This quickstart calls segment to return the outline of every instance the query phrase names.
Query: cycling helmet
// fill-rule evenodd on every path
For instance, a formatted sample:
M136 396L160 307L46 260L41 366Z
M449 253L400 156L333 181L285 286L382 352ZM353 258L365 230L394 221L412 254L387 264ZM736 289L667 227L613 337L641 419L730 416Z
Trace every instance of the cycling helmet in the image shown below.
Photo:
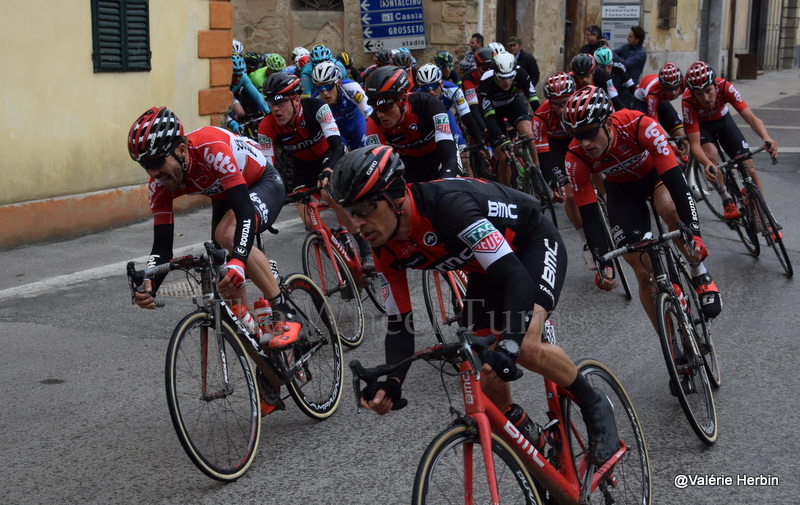
M686 86L690 89L702 89L706 86L715 82L716 76L713 68L706 63L701 61L697 61L690 66L687 72L685 79Z
M368 97L368 104L372 106L376 105L380 100L391 99L403 96L407 93L410 87L410 83L407 72L397 67L391 66L385 66L378 68L371 72L365 84L365 90Z
M301 95L301 83L299 78L293 74L282 72L276 72L269 76L263 85L263 95L267 101L272 101Z
M404 185L403 177L405 168L399 156L388 146L380 145L378 146L369 146L356 149L346 154L336 163L329 187L332 196L339 205L345 206L377 198L390 188L395 195L397 190L403 191Z
M428 63L419 68L416 77L416 83L421 86L431 84L442 82L442 73L440 68L434 64Z
M573 78L565 72L555 72L546 79L544 87L544 95L546 99L555 98L567 97L575 92L576 88L576 84Z
M235 54L231 56L232 64L233 75L240 76L244 74L246 70L246 64L244 59L239 54Z
M286 63L284 58L278 53L273 53L268 55L265 59L265 66L270 70L274 72L278 72L286 68Z
M309 50L301 46L299 46L294 48L291 54L292 60L294 64L296 64L299 57L304 55L308 55L310 54Z
M433 62L440 68L444 70L453 68L454 62L454 57L449 52L445 51L440 51L435 54Z
M338 67L333 61L325 61L313 67L312 74L312 79L315 85L337 81L342 78L340 69Z
M580 53L571 60L570 65L571 70L577 75L584 75L593 72L595 65L594 57L590 54L586 53Z
M595 124L601 125L605 123L612 111L612 106L607 94L603 89L590 85L579 90L570 97L565 104L562 115L562 121L568 130L573 130L586 125Z
M333 57L331 50L323 45L317 45L310 51L310 57L311 63L315 65L324 61L330 61Z
M235 54L242 55L244 52L244 48L243 44L239 41L235 39L232 42L232 53Z
M310 63L310 56L307 54L298 57L295 63L297 70L298 71L299 71L305 66Z
M166 156L179 143L183 140L184 132L182 124L175 114L165 107L153 107L141 115L133 124L129 131L128 138L128 148L130 156L133 160L141 163Z
M487 46L491 48L497 53L504 52L505 50L504 46L502 43L496 42L492 42L487 45Z
M374 60L376 65L380 66L391 65L392 63L392 52L387 49L382 49L374 54Z
M411 68L413 64L413 59L410 53L399 51L392 56L392 65L397 67L402 68L407 70Z
M351 57L348 52L342 51L336 57L345 67L349 67L352 65L352 61Z
M254 52L249 52L244 54L243 58L247 67L248 71L251 71L260 68L264 66L264 62L263 57L261 54Z
M683 77L681 70L673 63L666 63L661 68L658 74L658 80L664 88L675 88L681 85Z
M494 63L493 59L496 54L496 52L491 48L487 46L479 48L475 52L475 62L477 67L485 70L493 67Z
M594 53L594 58L597 64L601 66L605 66L613 64L613 54L611 50L607 47L599 47Z
M513 77L516 73L516 66L517 68L516 60L513 54L503 51L494 56L495 72L498 77L505 78Z

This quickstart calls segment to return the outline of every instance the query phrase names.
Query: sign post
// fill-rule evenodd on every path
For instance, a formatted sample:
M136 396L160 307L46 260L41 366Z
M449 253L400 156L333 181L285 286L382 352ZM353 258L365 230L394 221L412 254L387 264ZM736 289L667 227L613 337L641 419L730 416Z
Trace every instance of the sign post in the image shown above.
M631 27L635 26L640 24L641 11L641 0L611 0L603 2L601 12L603 37L607 42L609 48L614 49L619 47L627 43L627 36Z
M410 49L426 49L425 27L422 9L422 0L361 0L360 7L364 53L376 52L382 49L396 49L403 47Z

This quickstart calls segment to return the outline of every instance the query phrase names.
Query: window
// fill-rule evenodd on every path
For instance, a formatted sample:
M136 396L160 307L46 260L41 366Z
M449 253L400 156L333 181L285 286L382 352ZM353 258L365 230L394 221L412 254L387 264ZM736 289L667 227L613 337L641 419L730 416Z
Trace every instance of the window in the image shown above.
M344 11L343 0L295 0L292 2L293 10L300 11Z
M151 69L151 55L149 43L149 9L148 0L92 0L93 60L95 72L116 72L147 71Z
M657 27L661 29L668 29L676 27L677 5L677 0L658 0L658 8Z

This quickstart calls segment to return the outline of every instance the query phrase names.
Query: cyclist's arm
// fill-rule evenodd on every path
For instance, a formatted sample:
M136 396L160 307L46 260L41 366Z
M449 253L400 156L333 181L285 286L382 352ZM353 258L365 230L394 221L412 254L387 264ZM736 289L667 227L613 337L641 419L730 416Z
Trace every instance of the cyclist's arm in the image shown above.
M517 74L515 78L517 86L521 89L527 100L529 105L534 113L535 113L540 104L535 86L531 80L529 74L524 68L518 67L517 70Z
M765 142L769 142L771 145L768 150L774 158L777 154L777 143L770 137L762 120L755 115L751 109L748 107L739 112L742 117L756 134Z
M439 178L457 177L460 172L458 161L458 156L457 147L453 138L447 111L441 101L432 97L425 95L430 97L426 100L428 113L432 117L436 147L441 163L438 175Z
M323 105L319 108L315 114L315 118L319 123L329 147L323 156L322 161L323 170L331 170L332 172L333 167L344 154L344 146L342 142L338 126L333 117L333 113L327 104L323 102Z
M478 89L478 97L488 136L494 147L496 147L504 137L504 132L501 130L495 117L496 112L488 92L488 88L489 84L484 81L482 81Z
M358 83L354 82L342 83L342 90L345 92L349 99L353 101L365 119L371 115L373 111L372 107L367 102L367 98L364 90Z
M259 110L266 114L270 114L270 109L265 100L262 94L252 83L247 75L242 75L241 79L242 87L242 93L244 93L251 102L257 106Z

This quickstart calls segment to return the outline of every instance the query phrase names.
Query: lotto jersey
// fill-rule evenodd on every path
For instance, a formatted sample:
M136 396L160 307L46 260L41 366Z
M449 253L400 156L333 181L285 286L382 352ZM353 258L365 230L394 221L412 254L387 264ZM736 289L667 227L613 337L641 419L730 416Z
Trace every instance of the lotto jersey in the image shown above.
M716 90L716 99L710 108L703 107L694 97L688 88L684 93L682 99L683 118L685 130L687 134L700 132L700 124L717 120L729 113L727 104L731 104L739 113L748 107L738 90L729 82L720 78L716 78L715 82Z
M150 207L153 213L155 225L173 223L173 199L186 194L201 194L212 198L225 199L224 190L245 183L249 188L262 176L266 165L266 159L255 142L243 136L238 136L222 128L207 126L191 132L186 135L189 154L184 179L179 188L171 192L166 189L158 179L151 178L148 186Z
M549 152L549 139L567 139L571 136L564 126L559 115L554 110L551 105L549 98L539 107L534 115L532 125L533 133L536 145L537 153L545 152Z

